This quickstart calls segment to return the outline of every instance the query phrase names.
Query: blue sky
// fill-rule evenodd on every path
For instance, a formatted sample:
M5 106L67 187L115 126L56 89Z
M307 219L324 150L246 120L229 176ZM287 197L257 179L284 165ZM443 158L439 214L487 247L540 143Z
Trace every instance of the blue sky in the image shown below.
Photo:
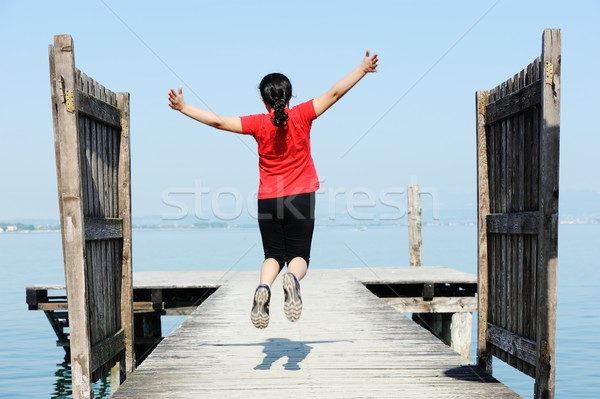
M597 40L600 35L600 3L592 1L421 1L315 1L289 2L239 1L123 2L106 0L84 2L0 1L0 29L2 48L0 91L0 220L58 217L47 48L55 34L68 33L74 37L76 66L114 91L131 92L131 131L134 216L165 215L173 210L162 201L166 194L202 186L213 192L237 191L246 199L258 185L256 146L252 138L216 131L184 117L167 107L167 89L182 85L188 102L207 107L222 115L241 115L263 112L257 87L263 75L275 71L286 73L294 85L296 103L320 95L359 63L366 47L380 54L379 73L367 76L348 95L314 123L312 134L313 155L324 193L362 188L379 193L415 182L438 194L441 210L462 207L474 209L476 184L474 92L492 87L516 73L540 54L543 28L562 28L561 196L600 197L599 129L596 119L600 80L595 78L600 59Z

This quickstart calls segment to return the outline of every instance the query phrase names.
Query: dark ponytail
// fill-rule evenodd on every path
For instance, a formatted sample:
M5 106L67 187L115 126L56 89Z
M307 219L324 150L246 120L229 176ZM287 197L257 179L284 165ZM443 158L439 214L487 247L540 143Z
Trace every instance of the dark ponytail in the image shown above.
M274 115L271 120L274 125L278 127L287 127L288 114L285 111L285 107L291 98L292 94L292 88L291 83L287 77L280 73L272 73L265 76L261 81L259 87L261 95L265 103L273 107L274 109Z

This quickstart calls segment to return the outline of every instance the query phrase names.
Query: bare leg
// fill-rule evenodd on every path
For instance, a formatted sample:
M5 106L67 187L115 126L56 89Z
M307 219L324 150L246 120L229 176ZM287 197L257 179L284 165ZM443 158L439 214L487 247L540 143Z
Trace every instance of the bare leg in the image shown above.
M279 273L280 271L279 263L274 258L268 258L263 263L260 275L260 284L257 288L254 294L254 300L251 313L251 320L255 327L262 329L267 327L269 323L269 310L271 294L270 287ZM268 285L268 288L263 285Z
M260 284L268 284L270 287L281 270L278 262L273 258L267 258L263 263L260 274Z
M289 262L288 267L288 272L294 274L298 280L302 280L307 273L308 266L306 260L301 257L295 257Z

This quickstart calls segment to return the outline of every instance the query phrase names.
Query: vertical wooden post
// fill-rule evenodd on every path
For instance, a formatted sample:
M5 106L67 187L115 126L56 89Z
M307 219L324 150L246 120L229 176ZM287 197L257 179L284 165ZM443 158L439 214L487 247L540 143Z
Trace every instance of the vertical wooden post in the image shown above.
M119 216L122 220L123 234L122 271L121 301L121 321L125 336L125 373L125 378L134 371L135 367L133 317L133 293L132 260L131 217L131 183L130 178L131 174L130 137L130 100L129 93L117 93L117 106L121 113L121 133L120 154L118 172L118 190Z
M477 152L478 207L478 333L477 364L489 373L492 373L492 357L487 345L488 299L488 262L487 229L486 221L490 211L487 148L486 129L485 125L486 111L486 106L489 102L489 91L478 91L476 95Z
M120 374L120 369L121 367L119 363L117 363L111 368L110 373L110 381L111 391L112 393L116 392L119 388L121 384Z
M73 105L76 100L74 49L74 44L70 35L56 35L54 39L54 43L50 60L54 62L52 82L53 102L53 111L56 121L55 140L60 151L60 159L57 164L57 171L59 179L59 201L61 208L61 226L69 307L70 341L73 399L92 398L91 365L91 353L88 308L84 251L83 211L81 194L81 170L78 137L77 115Z
M58 78L55 70L54 49L53 44L48 46L49 58L50 80L53 123L56 168L57 174L57 191L59 194L59 212L61 216L63 213L62 206L62 202L60 199L60 193L62 192L61 183L60 158L60 146L59 125L58 108L62 101L62 91L60 78ZM61 242L64 255L65 252L65 241L64 230L63 232ZM66 267L64 264L64 256L63 258L63 265L66 271Z
M146 358L156 347L162 340L162 324L161 319L162 311L157 310L152 312L134 313L134 332L137 343L135 344L136 360L142 363Z
M451 348L456 352L460 354L467 359L471 359L471 352L472 320L472 313L468 312L459 312L451 314L450 335L451 333L450 344Z
M408 201L409 236L410 256L410 267L418 267L422 266L422 256L421 252L422 248L422 239L421 230L422 232L421 217L420 194L419 185L409 185L407 193Z
M556 288L558 233L559 156L560 113L561 30L553 29L546 29L543 34L542 67L544 71L542 86L542 102L540 144L540 206L541 220L538 239L537 302L537 341L538 364L536 375L535 397L541 399L553 399L555 382L555 336L556 314Z

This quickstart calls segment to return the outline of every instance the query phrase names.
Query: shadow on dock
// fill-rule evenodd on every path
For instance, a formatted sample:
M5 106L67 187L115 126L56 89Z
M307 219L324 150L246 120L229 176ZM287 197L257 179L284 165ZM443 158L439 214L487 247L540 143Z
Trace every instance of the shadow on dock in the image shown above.
M263 352L265 355L261 363L254 367L254 370L270 370L275 362L286 357L288 360L283 366L284 370L295 371L299 371L301 362L306 359L314 347L309 345L330 343L351 342L346 340L299 341L295 341L285 338L270 338L261 343L233 344L206 344L203 346L228 347L244 347L263 346Z
M499 381L487 373L479 367L474 365L465 365L457 367L446 370L444 374L449 377L462 381L469 381L485 383L500 384Z

